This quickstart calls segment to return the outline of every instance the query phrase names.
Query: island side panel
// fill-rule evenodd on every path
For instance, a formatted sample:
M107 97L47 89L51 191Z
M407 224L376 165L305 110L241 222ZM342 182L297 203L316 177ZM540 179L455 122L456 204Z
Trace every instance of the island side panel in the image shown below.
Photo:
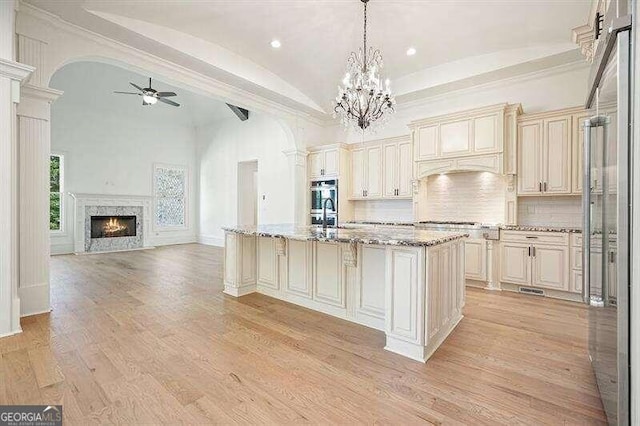
M465 265L464 240L458 240L428 248L427 253L426 309L425 361L430 357L445 340L462 318L462 310L465 298Z
M230 232L225 232L225 238L224 261L224 293L237 297L251 293L256 292L256 237L252 235L247 235Z
M386 344L385 349L419 361L425 362L424 330L425 320L425 289L426 285L425 264L425 247L397 247L387 247L386 260L386 307L385 322Z

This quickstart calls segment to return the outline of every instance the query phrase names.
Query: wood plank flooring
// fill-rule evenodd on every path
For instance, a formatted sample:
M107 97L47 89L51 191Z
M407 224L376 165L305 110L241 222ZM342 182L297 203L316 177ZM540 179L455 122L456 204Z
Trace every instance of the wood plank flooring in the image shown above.
M383 333L256 294L237 299L222 295L222 249L193 244L137 252L51 257L52 313L22 319L23 333L0 340L0 404L62 404L66 424L120 423L219 424L362 423L417 424L604 424L605 419L587 355L586 340L586 310L578 304L507 293L468 289L463 321L426 365L384 351Z

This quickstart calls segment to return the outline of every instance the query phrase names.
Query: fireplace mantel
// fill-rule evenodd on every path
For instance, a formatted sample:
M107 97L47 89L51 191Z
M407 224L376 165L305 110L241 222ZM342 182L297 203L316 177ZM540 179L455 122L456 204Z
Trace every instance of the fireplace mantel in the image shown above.
M87 207L90 211L93 207L100 208L118 207L129 208L141 208L142 213L141 224L142 237L141 246L136 248L150 248L149 238L151 230L152 206L153 197L149 196L139 195L103 194L79 193L69 193L74 200L74 253L83 253L87 251L87 233L86 229L87 217ZM116 250L127 250L130 248L124 247Z

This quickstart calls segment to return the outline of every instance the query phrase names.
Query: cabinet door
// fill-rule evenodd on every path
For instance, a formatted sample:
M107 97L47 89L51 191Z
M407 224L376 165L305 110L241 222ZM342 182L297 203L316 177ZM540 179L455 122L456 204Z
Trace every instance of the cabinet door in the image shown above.
M537 195L541 194L541 184L542 180L541 171L542 131L542 122L538 121L522 123L518 124L518 173L517 177L518 187L518 195L528 195L533 194Z
M324 166L323 164L324 171L324 175L339 175L339 153L337 149L330 149L325 151L324 152Z
M351 174L350 197L353 198L363 198L364 182L364 149L355 149L351 151L350 161L351 169Z
M568 256L568 248L565 246L547 246L535 245L532 260L532 285L538 287L547 288L564 291L569 291Z
M413 189L412 190L413 168L412 148L410 142L403 142L398 144L398 154L399 158L397 170L398 180L398 196L405 197L411 197Z
M452 156L470 153L471 151L471 121L467 119L453 122L444 123L440 125L440 149L442 156Z
M587 113L583 114L577 114L572 117L572 129L573 127L572 137L572 193L578 194L582 194L583 168L583 158L584 129L583 125L585 120L590 118L592 114Z
M531 258L529 255L530 246L525 244L503 243L501 248L500 271L501 280L506 282L526 285L530 285L531 281Z
M415 154L418 161L433 159L437 158L439 154L438 144L439 134L439 125L431 125L433 126L422 127L416 131L417 137L415 144L416 153Z
M383 194L385 198L392 198L396 196L396 190L398 186L397 172L398 160L398 144L386 144L383 148L384 152L383 167Z
M366 198L380 198L382 195L382 146L374 146L366 148L365 168L366 186L365 188L366 192Z
M313 178L322 176L323 161L324 153L322 152L311 152L308 157L309 165L309 175Z
M570 130L571 116L560 117L544 120L543 154L543 191L547 194L569 194L571 191L571 184L570 179L571 175L570 150Z
M485 117L478 117L473 120L474 130L473 135L473 149L474 153L484 153L495 152L499 150L501 141L498 138L502 129L499 128L498 123L498 114L493 114Z
M470 279L484 281L486 280L486 240L465 240L465 278Z

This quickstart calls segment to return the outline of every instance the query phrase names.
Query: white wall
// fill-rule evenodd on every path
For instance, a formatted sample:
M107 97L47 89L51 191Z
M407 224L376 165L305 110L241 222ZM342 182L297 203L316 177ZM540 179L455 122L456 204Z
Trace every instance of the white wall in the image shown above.
M52 106L52 152L65 154L65 192L152 196L153 163L160 163L187 166L190 171L189 217L187 231L154 231L149 242L154 245L170 244L195 241L197 225L197 197L195 181L196 157L195 129L191 126L174 123L168 120L155 120L150 117L133 116L114 110L94 110L65 100L64 95ZM73 252L73 199L67 195L65 201L65 233L60 236L52 236L52 254Z
M258 166L257 178L258 196L258 224L283 223L294 223L293 190L289 161L283 151L294 148L281 125L272 118L252 112L248 121L241 122L237 119L223 120L198 129L199 188L200 200L200 229L199 242L222 246L224 233L220 227L237 223L237 198L238 162L257 160Z
M518 224L522 225L537 226L549 226L578 228L582 228L582 198L579 196L559 196L557 197L520 197L518 201Z

